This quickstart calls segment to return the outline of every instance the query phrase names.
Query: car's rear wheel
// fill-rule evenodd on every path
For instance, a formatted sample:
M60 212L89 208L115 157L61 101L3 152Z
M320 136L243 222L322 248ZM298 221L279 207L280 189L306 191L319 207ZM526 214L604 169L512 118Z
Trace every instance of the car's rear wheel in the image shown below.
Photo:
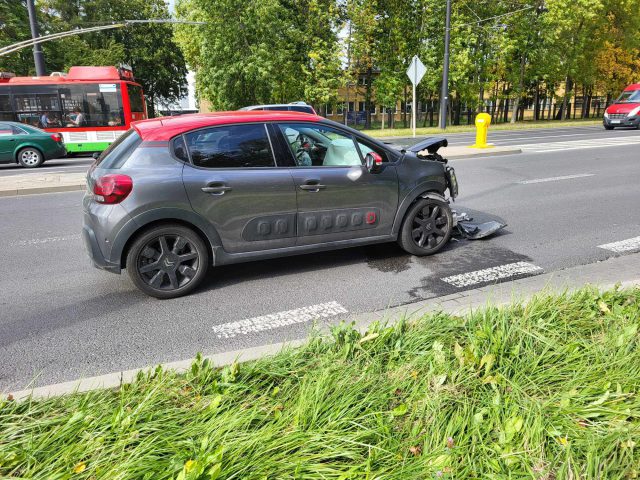
M201 283L206 275L209 264L209 251L202 239L196 232L180 225L164 225L154 227L140 235L132 244L127 255L126 267L130 277L135 285L142 291L151 296L162 299L175 298L189 293Z
M398 239L400 246L407 252L417 256L431 255L439 251L447 244L451 237L453 229L453 217L448 204L444 201L432 198L425 198L417 201L408 211L403 222Z
M27 147L20 150L17 155L18 161L23 167L28 168L34 168L39 167L44 163L44 158L41 152L35 148Z

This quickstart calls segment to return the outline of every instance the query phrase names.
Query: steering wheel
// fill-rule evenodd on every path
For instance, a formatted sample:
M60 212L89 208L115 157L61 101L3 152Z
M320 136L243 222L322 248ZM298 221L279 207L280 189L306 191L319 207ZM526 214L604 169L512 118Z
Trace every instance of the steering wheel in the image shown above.
M296 163L300 166L312 166L312 161L310 152L313 147L313 143L307 137L300 133L296 138L295 142L298 146L295 153L296 159Z

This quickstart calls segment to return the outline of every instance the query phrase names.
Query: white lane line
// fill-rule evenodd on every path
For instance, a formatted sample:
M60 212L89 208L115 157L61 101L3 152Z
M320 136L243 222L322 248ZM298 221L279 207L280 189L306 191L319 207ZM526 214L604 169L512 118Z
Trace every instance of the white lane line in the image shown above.
M621 241L609 243L607 244L599 245L598 248L609 250L618 253L622 253L631 251L636 250L640 250L640 236Z
M543 269L537 266L527 262L516 262L495 267L442 278L443 281L457 287L465 287L482 283L494 281L519 275L528 274L542 273Z
M328 318L348 313L348 310L338 303L333 301L327 303L314 305L287 311L280 312L251 318L239 321L218 325L212 327L214 332L218 338L230 338L239 335L244 335L273 329L295 324L302 323L322 318Z
M518 145L524 152L541 153L552 152L562 150L570 150L594 148L601 148L606 147L632 145L640 143L640 136L623 136L625 137L614 138L594 139L571 141Z
M516 183L520 184L532 184L557 181L573 179L578 178L582 178L594 176L594 174L573 174L575 175L570 175L553 177L536 179L526 180L518 182Z
M74 235L61 236L27 239L29 240L23 240L9 244L9 246L17 247L26 246L35 246L48 243L78 240L81 238L81 234L72 234Z

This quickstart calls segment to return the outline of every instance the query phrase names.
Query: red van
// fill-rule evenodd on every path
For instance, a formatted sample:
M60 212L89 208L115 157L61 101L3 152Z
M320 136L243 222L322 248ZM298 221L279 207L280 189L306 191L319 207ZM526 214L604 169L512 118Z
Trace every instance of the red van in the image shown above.
M610 130L619 126L640 128L640 84L632 84L625 88L621 95L605 110L603 124L605 129Z

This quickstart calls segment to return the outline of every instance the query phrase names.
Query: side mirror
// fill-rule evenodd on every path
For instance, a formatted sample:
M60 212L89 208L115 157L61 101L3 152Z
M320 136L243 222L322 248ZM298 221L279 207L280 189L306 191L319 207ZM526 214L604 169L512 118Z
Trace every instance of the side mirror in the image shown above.
M101 153L99 152L95 152L92 154L92 158L96 160L100 157Z
M365 157L365 165L367 170L371 173L379 173L382 169L383 159L381 155L375 152L369 152Z

